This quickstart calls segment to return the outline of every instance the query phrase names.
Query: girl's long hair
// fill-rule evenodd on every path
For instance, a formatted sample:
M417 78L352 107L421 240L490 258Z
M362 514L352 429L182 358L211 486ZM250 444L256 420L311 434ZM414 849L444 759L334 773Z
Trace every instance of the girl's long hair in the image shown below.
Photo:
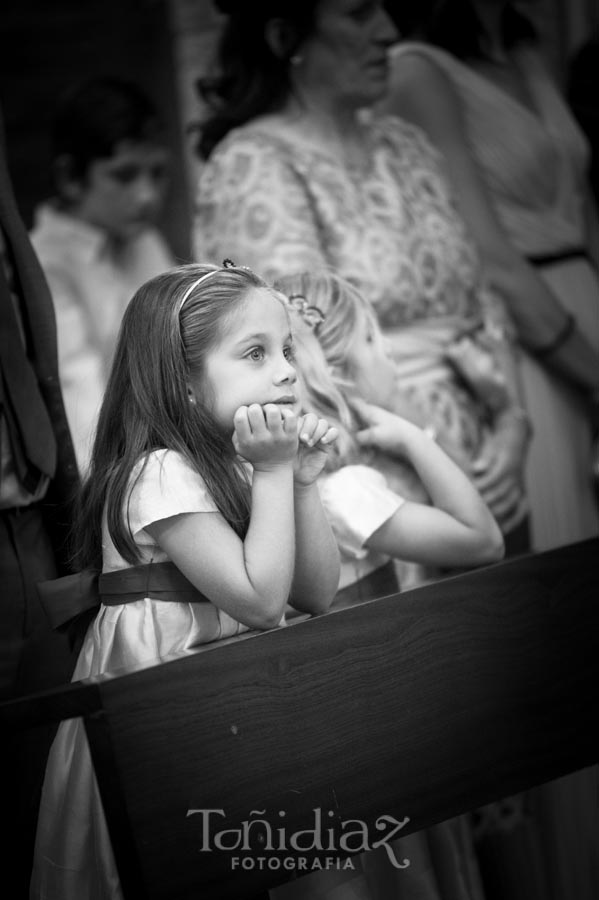
M347 387L347 348L354 338L365 317L371 318L376 324L376 316L370 304L352 284L332 271L324 269L319 271L304 272L282 277L275 282L275 288L288 297L299 296L305 298L307 304L318 308L324 314L324 321L315 328L315 334L324 352L326 359L336 376L341 387Z
M223 432L211 412L213 398L206 391L190 404L188 389L190 378L201 378L207 352L216 344L229 317L251 288L267 286L251 270L191 264L171 269L145 283L133 296L123 318L116 351L97 426L89 473L81 490L74 535L76 561L82 567L102 568L102 519L105 515L109 533L118 552L131 564L139 563L139 554L129 527L127 511L132 471L142 461L151 451L163 448L180 452L203 478L219 510L239 535L244 535L249 519L249 489L246 476L237 461L230 435ZM192 289L195 282L209 271L213 273ZM191 287L191 291L183 305L184 296Z
M343 391L327 362L322 349L317 339L296 311L290 309L294 340L296 370L302 386L305 412L312 412L328 421L330 425L338 428L339 436L331 447L327 456L326 468L329 472L360 460L360 450L354 437L357 426L357 421L345 398Z

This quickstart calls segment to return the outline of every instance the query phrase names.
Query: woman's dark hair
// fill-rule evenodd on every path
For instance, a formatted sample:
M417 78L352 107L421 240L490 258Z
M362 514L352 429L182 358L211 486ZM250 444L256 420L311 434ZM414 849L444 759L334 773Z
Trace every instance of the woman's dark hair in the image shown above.
M249 490L246 475L239 467L230 434L225 434L212 413L213 399L206 385L194 404L189 402L189 378L202 378L206 356L219 339L223 328L252 288L268 286L250 270L191 264L171 269L143 284L132 298L123 318L113 363L99 417L88 476L81 490L73 537L78 567L102 568L102 517L106 516L107 527L117 551L131 564L139 563L139 552L130 530L126 512L133 470L152 451L163 448L181 453L201 476L222 515L239 535L244 536L249 519Z
M202 101L209 107L209 113L199 125L200 136L197 145L198 154L206 160L214 148L230 130L247 122L259 115L279 109L290 95L292 88L289 72L290 60L301 44L313 32L317 0L222 0L214 3L220 11L228 15L218 44L214 71L198 80L196 86ZM283 39L280 53L274 52L266 37L267 24L271 21L278 21Z
M94 160L110 157L120 142L127 141L142 142L157 139L162 127L154 104L136 84L113 77L97 77L76 85L68 90L61 98L54 112L51 128L52 136L52 150L54 158L69 157L69 176L78 179L83 179Z
M385 6L403 38L419 38L444 49L460 60L485 58L484 31L472 0L386 0ZM537 37L536 31L531 21L513 5L508 3L504 9L502 25L504 45L507 49L523 42L534 42Z

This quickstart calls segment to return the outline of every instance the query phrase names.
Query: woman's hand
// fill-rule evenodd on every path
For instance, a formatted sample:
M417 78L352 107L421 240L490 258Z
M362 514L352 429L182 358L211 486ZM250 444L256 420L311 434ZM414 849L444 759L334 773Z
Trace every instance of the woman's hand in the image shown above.
M298 424L299 443L294 466L294 480L296 484L307 486L314 482L325 466L328 448L337 439L338 433L336 428L329 426L328 422L312 413L299 417Z
M528 442L528 430L520 423L514 422L509 424L500 425L492 434L488 435L478 456L472 463L470 474L474 484L489 507L504 534L508 533L521 521L526 509L526 502L523 486L523 469Z
M275 404L260 405L256 403L249 406L242 406L235 412L234 421L233 444L237 453L252 464L254 469L260 471L269 471L291 463L297 454L298 446L298 417L290 410Z

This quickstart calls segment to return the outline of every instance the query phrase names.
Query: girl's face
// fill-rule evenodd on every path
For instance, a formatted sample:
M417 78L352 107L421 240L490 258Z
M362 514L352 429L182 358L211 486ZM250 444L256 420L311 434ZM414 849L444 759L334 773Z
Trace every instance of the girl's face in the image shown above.
M368 402L387 408L392 404L396 389L396 368L390 356L384 339L377 322L372 316L365 312L359 316L355 333L346 351L346 360L347 370L361 397Z
M318 86L321 93L326 92L335 103L346 104L354 108L372 104L379 100L387 88L388 76L387 48L397 39L397 33L380 0L320 0L317 10L315 32L301 47L299 52L303 59L297 73Z
M191 381L192 394L206 393L212 399L212 412L221 426L227 431L232 431L234 413L243 405L275 403L297 412L300 407L296 373L293 363L293 346L287 313L281 301L266 288L251 288L236 310L228 318L223 327L223 335L206 356L202 375Z

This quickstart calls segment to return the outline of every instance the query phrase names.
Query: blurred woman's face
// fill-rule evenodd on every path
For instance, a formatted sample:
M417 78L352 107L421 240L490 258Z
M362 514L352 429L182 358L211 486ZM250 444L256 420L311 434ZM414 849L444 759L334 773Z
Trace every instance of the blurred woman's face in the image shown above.
M299 50L302 60L298 68L298 76L303 77L327 94L333 102L356 108L373 104L379 100L387 88L388 74L387 49L398 37L394 25L379 0L321 0L317 7L314 34L305 41Z

